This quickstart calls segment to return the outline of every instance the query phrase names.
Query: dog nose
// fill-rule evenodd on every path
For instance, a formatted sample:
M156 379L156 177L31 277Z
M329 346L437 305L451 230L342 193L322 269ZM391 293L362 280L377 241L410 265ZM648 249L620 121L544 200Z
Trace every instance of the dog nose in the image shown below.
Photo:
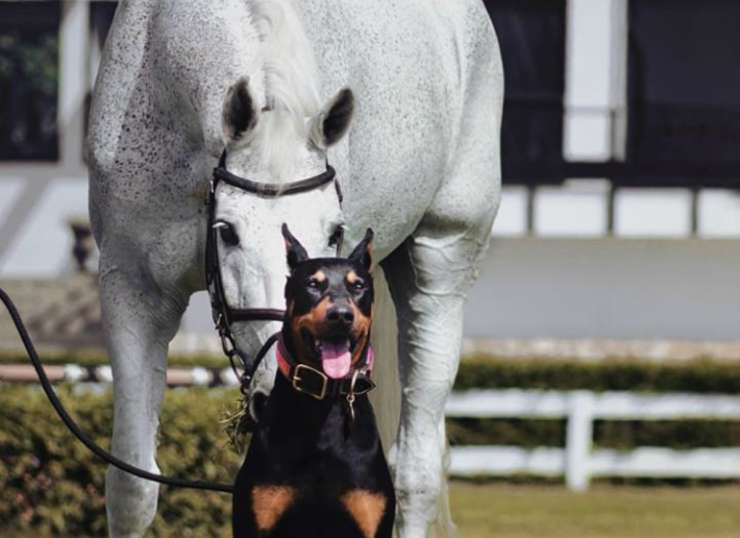
M351 308L344 306L336 306L328 310L327 314L327 318L329 322L336 323L340 323L346 325L351 325L354 320L354 314Z

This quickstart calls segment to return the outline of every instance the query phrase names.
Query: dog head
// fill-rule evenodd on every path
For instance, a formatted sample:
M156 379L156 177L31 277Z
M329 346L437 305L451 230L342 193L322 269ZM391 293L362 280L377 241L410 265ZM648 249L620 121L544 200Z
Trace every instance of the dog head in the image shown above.
M283 331L283 341L296 362L306 364L323 371L329 378L338 379L345 377L362 358L369 342L374 294L373 283L370 273L371 257L372 230L368 229L364 238L347 258L310 258L300 242L291 234L286 225L282 227L290 273L285 289L286 315Z

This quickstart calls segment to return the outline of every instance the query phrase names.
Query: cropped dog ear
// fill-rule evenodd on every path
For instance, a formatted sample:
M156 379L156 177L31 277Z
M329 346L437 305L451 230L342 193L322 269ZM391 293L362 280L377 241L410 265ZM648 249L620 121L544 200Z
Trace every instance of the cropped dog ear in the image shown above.
M286 223L283 223L282 228L282 233L285 241L287 260L288 266L292 273L296 265L308 259L308 255L306 250L294 236L290 232Z
M350 261L361 264L366 270L369 270L371 265L371 260L372 242L374 235L372 228L368 228L363 239L355 248L349 256Z
M348 88L343 88L333 97L311 121L310 139L318 148L325 149L339 141L344 136L348 129L350 124L354 109L354 97L352 91Z
M237 142L244 138L245 134L254 129L257 123L258 115L254 102L250 94L249 87L249 79L246 77L242 77L228 89L224 102L222 116L222 126L225 138L227 143Z

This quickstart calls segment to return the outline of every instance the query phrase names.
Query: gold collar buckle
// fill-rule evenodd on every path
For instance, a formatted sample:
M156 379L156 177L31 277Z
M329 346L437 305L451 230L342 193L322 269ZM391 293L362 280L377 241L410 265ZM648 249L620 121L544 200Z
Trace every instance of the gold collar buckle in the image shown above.
M295 366L292 378L292 385L295 390L306 394L318 400L323 400L326 396L328 385L328 377L323 373L305 364L300 363ZM321 390L317 393L301 385L302 382L307 379L304 377L298 377L302 372L304 375L309 373L314 376L320 378L322 383Z

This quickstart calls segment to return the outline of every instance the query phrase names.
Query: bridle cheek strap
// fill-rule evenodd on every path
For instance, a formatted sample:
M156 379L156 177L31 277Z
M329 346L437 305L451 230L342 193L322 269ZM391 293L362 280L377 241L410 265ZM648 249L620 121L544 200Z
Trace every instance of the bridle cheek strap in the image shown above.
M223 351L229 359L234 373L244 386L248 384L262 359L276 338L274 334L265 343L253 361L237 346L231 330L231 324L235 322L258 321L283 321L285 310L266 308L233 308L228 305L223 284L218 256L218 230L214 227L216 210L216 189L220 181L240 189L264 197L277 197L291 195L309 191L320 187L330 182L334 182L337 196L341 207L343 196L334 169L327 162L325 171L312 177L284 184L278 184L258 182L238 176L226 170L226 149L220 157L218 167L214 169L207 200L207 227L205 264L207 287L209 293L215 326L221 340ZM235 361L237 357L242 364L242 373L239 374Z

